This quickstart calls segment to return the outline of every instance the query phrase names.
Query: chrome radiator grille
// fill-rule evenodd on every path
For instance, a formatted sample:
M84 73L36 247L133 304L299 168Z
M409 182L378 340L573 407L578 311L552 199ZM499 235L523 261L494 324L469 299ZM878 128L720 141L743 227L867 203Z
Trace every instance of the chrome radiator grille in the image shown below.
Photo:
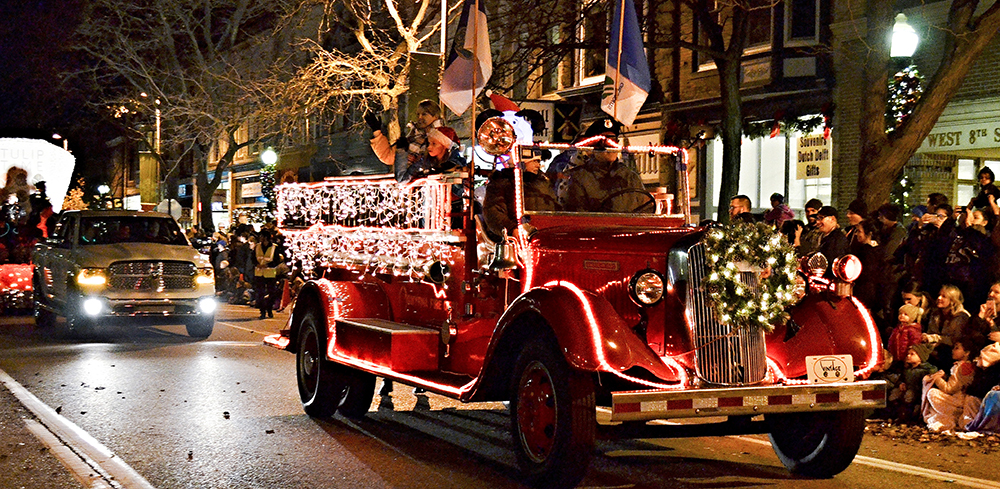
M108 282L111 288L126 290L144 290L159 291L185 289L193 289L196 270L195 265L189 262L167 261L134 261L113 263L109 268L109 278Z
M692 335L695 347L696 375L708 383L734 385L758 383L763 380L767 372L765 342L763 330L751 331L746 328L736 328L719 323L715 316L709 295L702 287L703 278L710 272L705 255L704 244L697 244L688 250L689 275L686 308L693 328ZM741 272L741 281L753 290L755 294L759 293L756 274L752 272Z

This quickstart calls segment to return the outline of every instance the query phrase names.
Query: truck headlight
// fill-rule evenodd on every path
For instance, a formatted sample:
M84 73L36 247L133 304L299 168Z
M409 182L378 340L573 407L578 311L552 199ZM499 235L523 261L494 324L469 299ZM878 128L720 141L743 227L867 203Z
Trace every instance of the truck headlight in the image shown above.
M198 285L209 285L215 283L214 276L214 269L210 268L199 268L194 282Z
M658 271L650 269L645 269L636 273L630 281L629 286L630 296L635 303L642 307L654 305L663 299L664 287L664 281L663 277Z
M199 300L198 305L201 313L206 314L210 314L214 313L217 308L217 303L215 299L211 297L206 297Z
M85 313L89 316L96 316L102 312L103 308L103 304L101 300L96 298L91 297L84 300L82 304L82 307Z
M100 268L85 268L80 270L76 278L78 285L97 286L105 285L107 281L105 270Z

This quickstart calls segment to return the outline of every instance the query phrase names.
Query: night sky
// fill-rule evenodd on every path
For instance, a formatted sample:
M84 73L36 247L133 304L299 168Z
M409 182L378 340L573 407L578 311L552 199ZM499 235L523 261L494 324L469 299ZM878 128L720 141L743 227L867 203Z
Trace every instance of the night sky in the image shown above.
M85 103L86 94L64 84L62 74L78 69L82 63L70 48L73 30L78 20L81 6L85 0L0 0L0 136L19 137L49 137L54 131L68 138L70 147L77 159L77 169L87 168L83 175L91 178L94 169L98 174L108 161L104 149L104 140L109 139L107 133L102 134Z

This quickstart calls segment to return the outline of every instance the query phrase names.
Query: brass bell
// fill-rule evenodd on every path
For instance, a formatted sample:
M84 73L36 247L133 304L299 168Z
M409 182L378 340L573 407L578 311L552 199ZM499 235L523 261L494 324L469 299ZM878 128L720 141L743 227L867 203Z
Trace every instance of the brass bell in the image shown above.
M511 270L518 267L519 263L517 259L516 244L515 238L507 236L506 230L504 230L502 238L496 245L492 261L487 268L491 271L500 271Z

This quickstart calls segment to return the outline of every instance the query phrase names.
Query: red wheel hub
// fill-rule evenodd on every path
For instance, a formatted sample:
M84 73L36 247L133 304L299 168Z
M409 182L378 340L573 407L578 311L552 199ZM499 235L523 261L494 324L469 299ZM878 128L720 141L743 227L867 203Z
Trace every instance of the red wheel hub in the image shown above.
M530 365L522 374L518 391L518 403L517 408L518 424L522 443L528 455L537 462L544 462L551 452L554 444L557 422L556 401L554 389L547 369L537 362Z

